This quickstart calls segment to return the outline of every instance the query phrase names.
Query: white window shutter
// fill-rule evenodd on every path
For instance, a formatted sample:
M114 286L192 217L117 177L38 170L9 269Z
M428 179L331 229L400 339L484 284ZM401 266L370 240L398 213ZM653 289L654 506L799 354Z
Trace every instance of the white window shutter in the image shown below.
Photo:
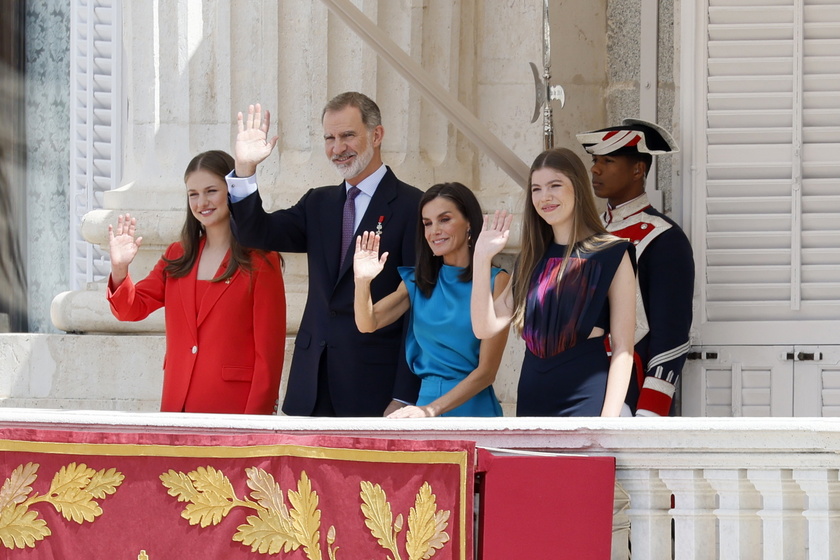
M790 337L791 321L835 321L840 319L840 3L835 0L709 0L706 27L707 52L705 74L706 92L703 137L705 143L704 184L698 216L704 217L703 238L693 240L701 262L702 321L708 325L756 321L776 330L780 341ZM730 343L749 342L729 339Z
M80 231L81 218L89 211L103 207L103 193L119 186L121 171L120 129L121 85L120 65L121 13L119 0L72 0L71 17L71 65L70 69L71 89L71 135L70 188L71 212L70 235L71 265L71 289L82 289L87 282L99 280L106 276L110 270L106 255L97 247L84 240Z

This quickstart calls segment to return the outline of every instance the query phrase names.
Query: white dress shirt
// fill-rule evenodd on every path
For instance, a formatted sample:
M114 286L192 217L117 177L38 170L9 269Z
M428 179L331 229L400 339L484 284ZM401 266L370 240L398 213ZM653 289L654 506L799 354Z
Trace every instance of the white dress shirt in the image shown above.
M356 185L361 191L355 198L355 216L354 231L357 229L379 184L387 171L387 167L383 163L377 170ZM225 178L231 200L235 203L256 192L257 188L256 174L249 177L242 178L235 175L235 171L231 171ZM351 185L344 181L345 190L349 190Z

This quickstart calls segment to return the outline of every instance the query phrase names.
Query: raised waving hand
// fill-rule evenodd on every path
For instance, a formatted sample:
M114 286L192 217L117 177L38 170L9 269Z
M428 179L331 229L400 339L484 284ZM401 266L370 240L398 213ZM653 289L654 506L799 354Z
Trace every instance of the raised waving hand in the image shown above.
M396 291L382 298L375 305L372 300L371 289L371 282L383 269L388 256L387 251L379 257L380 237L372 232L365 232L361 235L357 236L354 257L354 279L355 283L354 302L354 315L357 328L362 332L369 333L391 324L400 317L409 309L410 303L405 285L401 282ZM387 412L392 411L390 405Z
M353 264L354 273L354 277L357 281L362 280L370 281L378 275L383 269L388 256L387 251L379 257L380 237L372 232L365 232L356 238L356 245Z
M473 285L470 307L473 330L476 337L483 340L495 337L508 328L513 312L513 303L511 295L512 282L508 283L503 292L496 298L491 287L490 274L492 258L506 246L509 236L513 215L503 210L495 212L493 216L485 215L482 231L476 242L474 254Z
M278 140L278 136L269 137L269 133L271 121L270 112L266 109L264 119L261 104L249 105L246 117L241 111L237 115L238 132L234 146L235 172L238 177L249 177L255 174L257 165L267 158L275 146Z
M473 257L477 260L486 259L490 259L503 250L506 245L509 238L510 226L514 215L504 210L497 210L493 216L485 215L483 225L482 231L477 240Z
M127 214L118 216L116 228L109 224L108 228L110 257L112 271L111 276L114 287L119 286L128 274L128 267L135 257L142 243L142 237L136 237L136 219Z

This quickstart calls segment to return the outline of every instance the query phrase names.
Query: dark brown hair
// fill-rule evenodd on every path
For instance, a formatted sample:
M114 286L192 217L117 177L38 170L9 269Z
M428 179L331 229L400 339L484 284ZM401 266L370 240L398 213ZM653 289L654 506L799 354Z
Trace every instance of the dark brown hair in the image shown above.
M381 115L380 110L376 103L370 98L362 93L354 92L345 92L334 97L327 103L322 112L322 121L327 112L339 111L349 106L355 107L360 111L362 123L369 131L381 125Z
M204 227L190 210L188 204L186 214L186 219L181 231L180 242L184 251L183 255L171 260L164 258L167 263L164 269L165 273L174 278L186 277L195 265L197 260L201 237L205 235ZM195 171L202 170L212 173L222 179L234 169L235 163L233 158L224 151L212 150L197 155L191 160L186 169L184 175L184 181ZM210 281L219 282L231 278L239 267L246 272L251 272L251 250L246 249L236 240L235 236L231 236L230 247L231 257L223 274Z
M463 184L456 182L437 184L431 187L425 192L421 198L418 209L417 230L415 242L416 261L415 274L415 280L419 289L426 297L430 297L438 278L439 272L443 264L443 258L434 255L425 237L422 215L423 208L431 201L439 197L450 200L469 223L468 237L469 263L459 277L461 282L470 282L472 278L473 257L474 249L473 245L469 240L470 235L478 236L482 229L483 219L481 208L473 192Z

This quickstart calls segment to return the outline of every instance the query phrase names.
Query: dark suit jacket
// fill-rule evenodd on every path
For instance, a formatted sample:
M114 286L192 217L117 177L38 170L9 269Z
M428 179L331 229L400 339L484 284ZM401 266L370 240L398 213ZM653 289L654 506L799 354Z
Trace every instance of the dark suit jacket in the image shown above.
M270 213L265 212L258 192L230 205L237 237L246 246L284 252L304 252L308 254L309 292L295 346L283 412L290 415L311 415L316 402L319 364L323 351L327 349L327 370L330 394L337 416L381 416L392 398L415 403L420 381L408 370L403 349L403 320L372 333L362 334L356 327L353 308L354 282L352 267L355 243L351 243L348 253L339 271L343 205L346 199L346 190L343 184L311 189L291 208ZM356 233L374 230L382 217L381 251L390 253L384 269L372 282L371 289L374 302L393 292L401 281L397 266L414 265L416 225L421 191L398 180L389 168L378 186Z

